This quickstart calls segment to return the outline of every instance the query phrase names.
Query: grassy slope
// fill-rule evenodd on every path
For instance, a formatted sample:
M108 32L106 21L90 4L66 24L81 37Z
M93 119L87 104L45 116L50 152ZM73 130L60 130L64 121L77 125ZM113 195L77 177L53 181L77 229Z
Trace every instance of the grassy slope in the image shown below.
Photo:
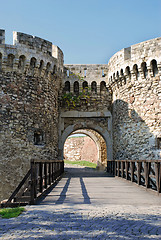
M86 161L74 161L64 160L65 164L70 164L83 166L87 167L96 168L97 164L95 163L90 162Z

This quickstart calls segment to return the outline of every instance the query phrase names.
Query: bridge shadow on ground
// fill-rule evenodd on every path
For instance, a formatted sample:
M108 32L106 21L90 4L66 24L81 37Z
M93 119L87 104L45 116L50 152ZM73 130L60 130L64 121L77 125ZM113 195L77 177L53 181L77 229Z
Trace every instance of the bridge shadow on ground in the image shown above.
M106 172L94 170L95 169L77 167L66 167L63 175L61 180L57 183L56 187L46 194L38 203L38 204L43 205L65 205L70 206L87 204L90 205L107 205L111 204L120 205L131 205L135 206L152 205L161 205L161 198L153 194L148 192L144 189L135 185L136 184L127 181L110 176Z
M81 196L80 197L84 200L80 202L79 203L80 204L91 204L90 198L84 181L84 178L102 178L113 177L104 171L99 171L93 168L87 167L77 167L79 166L72 167L66 166L65 169L63 176L63 178L60 183L56 183L58 184L55 189L55 186L51 189L46 194L37 204L47 204L50 202L51 204L51 201L49 201L50 196L56 196L59 198L55 201L53 201L53 204L63 204L65 201L68 194L66 193L71 189L69 188L73 188L76 190L75 188L77 185L78 191L74 191L79 195L81 194ZM55 195L54 192L57 192L58 189L62 189L59 195ZM72 182L75 177L74 186ZM61 185L61 184L62 180L64 184L64 186ZM67 181L64 183L63 179L64 180ZM78 204L78 202L76 202L77 204Z

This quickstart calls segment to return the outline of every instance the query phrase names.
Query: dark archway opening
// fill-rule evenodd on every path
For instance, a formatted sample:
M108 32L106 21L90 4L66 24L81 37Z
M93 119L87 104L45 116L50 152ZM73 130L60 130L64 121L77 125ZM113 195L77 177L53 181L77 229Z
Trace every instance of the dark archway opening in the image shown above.
M74 162L71 164L75 164L77 163L81 165L85 164L86 166L90 166L98 169L105 170L107 166L107 153L106 144L104 138L97 132L93 130L89 129L81 129L73 132L68 136L64 144L64 156L65 162ZM89 164L87 163L85 162L89 162Z

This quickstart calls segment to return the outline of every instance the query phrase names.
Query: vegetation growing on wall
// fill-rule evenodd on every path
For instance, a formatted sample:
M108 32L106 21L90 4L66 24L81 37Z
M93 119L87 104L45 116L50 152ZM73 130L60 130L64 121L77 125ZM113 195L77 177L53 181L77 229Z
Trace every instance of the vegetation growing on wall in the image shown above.
M90 90L91 90L88 86L84 88L80 88L81 90L81 91L77 93L71 92L64 93L62 96L62 101L63 105L68 106L68 107L73 109L77 106L80 105L82 100L83 100L87 105L90 99ZM79 79L80 82L85 82L84 78L78 75L72 74L75 76Z

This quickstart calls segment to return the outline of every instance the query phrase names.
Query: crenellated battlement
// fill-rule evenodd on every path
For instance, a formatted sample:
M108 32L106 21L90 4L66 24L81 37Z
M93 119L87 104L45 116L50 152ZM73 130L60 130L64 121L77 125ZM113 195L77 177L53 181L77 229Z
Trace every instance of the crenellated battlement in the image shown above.
M119 85L125 84L129 81L133 83L138 80L140 79L141 80L145 78L155 78L161 75L161 38L157 38L155 39L150 40L137 44L130 46L132 47L122 49L111 57L108 64L108 84L112 86L115 85L119 87Z
M0 29L0 44L5 44L5 30Z
M26 34L17 32L13 32L13 45L5 45L5 31L0 29L0 70L5 71L10 71L27 72L30 74L42 75L51 73L52 74L62 75L63 71L63 67L64 59L63 53L60 48L54 45L50 42L43 39Z
M134 83L133 82L139 79L141 80L148 77L153 78L153 79L161 75L161 54L160 56L161 48L161 38L158 38L150 40L122 49L111 57L108 64L78 65L79 64L73 65L65 65L64 72L65 75L64 80L64 85L70 85L71 91L74 91L74 85L75 81L78 81L77 75L84 78L88 85L88 86L97 85L98 92L100 90L102 81L108 87L113 87L114 85L118 87L125 84L128 82ZM79 80L79 84L83 85L82 84Z
M13 35L13 44L16 45L23 45L27 46L27 48L31 49L35 49L39 51L41 51L52 56L52 42L50 42L41 38L27 34L26 34L19 32L15 32L14 30Z
M108 80L108 68L107 64L89 64L83 65L75 64L73 65L65 65L64 71L64 75L65 75L63 83L64 85L64 89L65 89L69 92L76 92L79 84L79 92L85 86L90 88L92 93L100 93L100 91L104 90L105 87ZM83 78L83 82L82 80Z

